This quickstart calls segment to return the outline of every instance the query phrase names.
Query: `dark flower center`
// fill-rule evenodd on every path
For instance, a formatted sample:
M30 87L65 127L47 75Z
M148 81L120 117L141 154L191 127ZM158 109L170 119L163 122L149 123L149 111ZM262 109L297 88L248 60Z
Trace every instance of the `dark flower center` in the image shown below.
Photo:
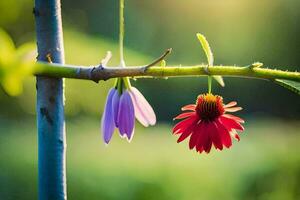
M203 94L198 96L196 104L196 112L200 118L201 119L207 121L212 121L214 120L223 114L224 114L223 98L221 96L210 94Z

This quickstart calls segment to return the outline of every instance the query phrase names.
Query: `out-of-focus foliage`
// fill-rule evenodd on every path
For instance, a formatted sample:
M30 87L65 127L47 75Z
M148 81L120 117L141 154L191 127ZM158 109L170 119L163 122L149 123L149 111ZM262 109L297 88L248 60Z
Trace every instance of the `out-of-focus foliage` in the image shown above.
M17 49L16 50L14 44L9 35L7 35L4 31L0 29L0 81L3 88L8 94L14 96L19 95L22 91L22 82L26 76L31 75L34 65L34 52L35 46L32 44L24 44Z
M234 144L233 148L224 150L221 152L213 151L209 155L193 152L188 149L188 143L176 144L176 138L170 133L171 126L161 125L147 129L137 126L134 140L129 144L116 134L108 147L104 145L99 134L99 119L86 117L66 121L68 142L67 153L67 170L68 198L74 200L173 200L214 200L218 199L227 200L300 200L300 194L300 137L298 133L300 126L298 122L288 122L280 120L265 120L257 119L246 122L246 130L241 136L241 141ZM0 134L0 199L17 199L28 200L37 199L37 147L35 125L35 120L23 119L17 122L6 121L0 118L0 131L7 134Z

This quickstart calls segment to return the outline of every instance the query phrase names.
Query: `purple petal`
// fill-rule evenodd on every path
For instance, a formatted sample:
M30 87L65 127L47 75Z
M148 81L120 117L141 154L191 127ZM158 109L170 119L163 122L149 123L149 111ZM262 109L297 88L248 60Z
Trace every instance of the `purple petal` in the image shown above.
M139 90L134 87L131 87L130 92L132 98L135 111L135 116L140 123L144 126L146 127L149 125L154 125L156 122L156 117L154 112L151 106L145 98L140 92Z
M119 106L120 96L118 91L114 93L112 100L112 109L115 125L117 128L118 126L118 118Z
M134 109L132 100L128 91L127 90L121 95L120 99L118 117L118 122L120 135L123 137L124 137L125 135L130 142L134 133Z
M106 144L108 144L111 139L112 135L114 131L115 127L112 110L112 101L113 95L117 92L113 87L109 92L105 106L105 107L101 122L101 130L103 134L103 139Z

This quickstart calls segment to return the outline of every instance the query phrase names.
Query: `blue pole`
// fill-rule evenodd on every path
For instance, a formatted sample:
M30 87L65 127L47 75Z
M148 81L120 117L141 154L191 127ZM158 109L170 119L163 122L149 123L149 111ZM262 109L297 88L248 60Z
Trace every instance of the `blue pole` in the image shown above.
M37 104L36 108L37 116L38 142L38 194L39 200L59 200L66 199L66 165L65 161L66 155L66 141L64 115L64 80L60 78L53 78L38 76L36 84L37 94ZM36 30L38 54L38 60L56 63L64 63L64 53L62 27L61 14L61 7L60 0L35 0L35 5L34 12L36 23Z

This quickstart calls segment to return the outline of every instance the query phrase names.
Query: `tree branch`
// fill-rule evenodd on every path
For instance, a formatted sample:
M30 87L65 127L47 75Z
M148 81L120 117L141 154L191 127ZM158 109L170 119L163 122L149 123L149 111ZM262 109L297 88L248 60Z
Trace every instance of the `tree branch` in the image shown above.
M73 66L69 65L55 64L51 64L43 62L37 62L35 70L35 75L54 77L61 77L79 79L92 80L97 82L101 80L107 80L111 78L124 77L144 78L159 77L189 77L208 76L207 71L205 71L207 65L183 66L171 66L161 67L155 66L148 68L148 66L135 66L123 68L119 67L107 67L101 64L97 67ZM236 77L262 79L268 80L283 79L289 80L296 81L300 82L300 72L293 72L257 67L253 67L253 65L250 65L246 67L230 66L211 66L209 69L209 75L219 75L232 77Z

